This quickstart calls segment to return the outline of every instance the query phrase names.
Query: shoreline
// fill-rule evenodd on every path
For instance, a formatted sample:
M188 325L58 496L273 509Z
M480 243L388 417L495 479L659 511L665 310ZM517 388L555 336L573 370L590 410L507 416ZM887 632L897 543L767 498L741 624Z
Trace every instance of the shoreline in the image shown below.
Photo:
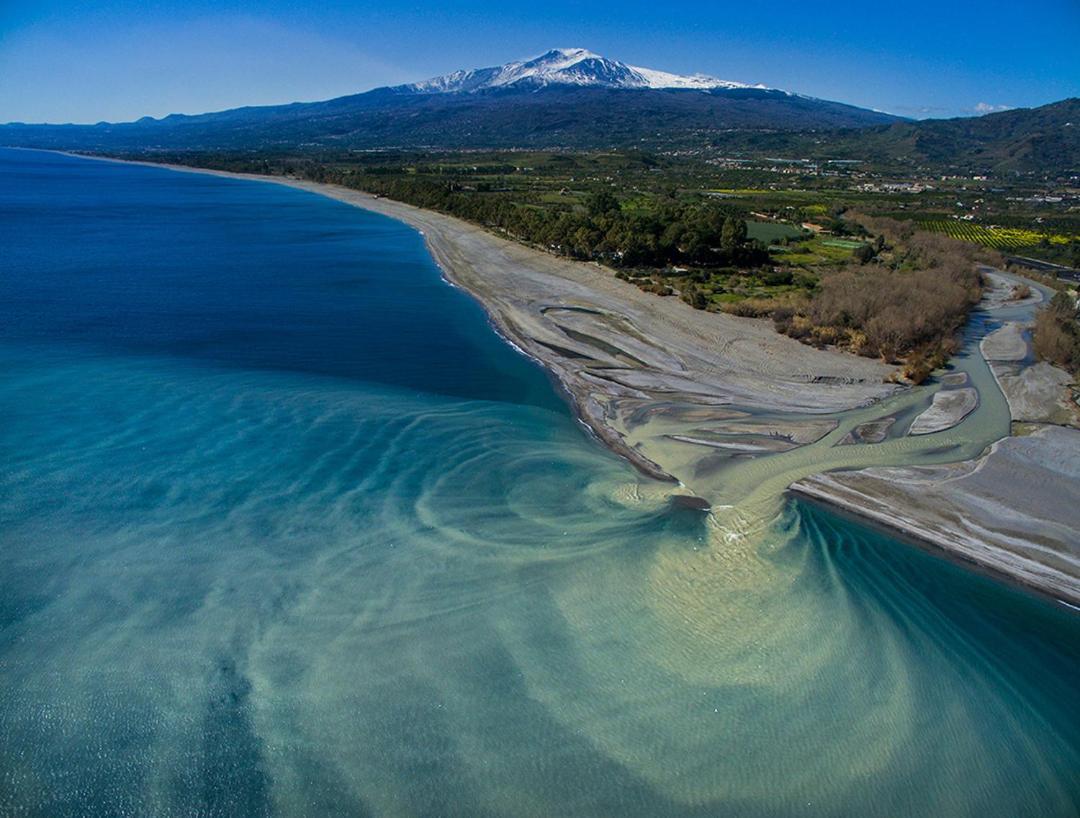
M819 494L804 490L794 484L787 493L796 501L819 508L831 514L878 532L909 547L915 548L969 571L1073 610L1080 611L1080 592L1060 593L1039 582L1029 580L1018 574L999 566L980 561L971 555L947 546L925 534L921 534L899 522L870 515L858 508L843 503L824 493Z
M1080 530L1080 470L1070 464L1080 464L1080 430L1045 425L1027 437L1006 437L994 443L982 457L941 466L877 467L818 474L792 483L788 494L854 520L950 561L1074 609L1080 607L1080 545L1067 543L1068 530ZM1012 483L1037 486L1033 492L1009 491Z
M679 482L658 465L626 445L620 438L601 424L594 425L584 411L577 396L548 361L526 348L507 320L480 295L460 279L461 262L455 263L445 245L446 238L430 228L430 223L421 218L421 214L429 214L457 222L463 227L481 229L456 219L410 205L341 186L289 178L240 173L166 163L100 157L63 151L56 152L78 158L162 168L178 171L275 184L306 191L402 222L417 232L423 239L429 255L437 266L444 281L465 293L481 306L493 331L506 343L539 366L569 406L574 417L590 435L625 459L646 476L664 482Z
M819 473L796 481L788 488L791 495L863 521L957 562L1078 610L1080 597L1080 465L1080 412L1068 396L1069 375L1046 362L1036 363L1026 334L1032 326L1033 309L1050 297L1043 287L1032 283L1034 292L1021 302L1010 302L1005 295L1014 285L998 271L984 270L992 284L985 309L998 325L980 339L976 348L986 363L994 385L1006 400L1012 431L992 444L982 455L948 464L929 466L868 467Z
M477 299L498 335L542 367L567 399L576 418L601 442L649 478L686 487L686 474L660 463L629 438L646 421L685 422L684 418L731 417L735 412L753 411L828 414L871 405L902 390L884 381L892 367L832 350L816 350L775 332L767 321L699 311L677 299L647 294L599 265L565 259L497 236L483 228L446 215L341 186L303 180L57 151L77 158L122 163L281 185L317 194L400 221L419 232L445 280Z
M893 396L914 393L883 382L891 367L837 351L813 349L775 332L768 322L694 310L679 300L645 293L598 265L567 260L500 237L483 228L442 214L337 185L160 163L71 154L77 158L124 163L282 185L320 195L394 219L420 233L444 280L478 300L497 335L543 368L587 432L646 476L700 497L714 476L736 460L721 460L716 439L696 436L703 426L728 441L719 446L737 450L740 439L787 438L794 449L815 444L825 432L809 433L828 416L876 404ZM1054 599L1080 601L1075 580L1048 581L1017 563L1016 548L986 546L997 555L988 561L972 555L971 543L953 536L963 525L924 526L921 520L877 513L870 502L855 502L826 487L853 474L873 473L876 469L856 466L838 472L823 461L820 468L789 477L779 495L797 495L942 553L955 560ZM983 458L952 464L957 469L970 469ZM1013 438L1005 437L993 444L991 452Z

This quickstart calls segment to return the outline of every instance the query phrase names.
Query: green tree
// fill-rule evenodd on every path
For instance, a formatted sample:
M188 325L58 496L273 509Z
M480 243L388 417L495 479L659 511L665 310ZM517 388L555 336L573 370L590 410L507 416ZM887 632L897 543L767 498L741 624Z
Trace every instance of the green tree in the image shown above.
M588 215L593 218L620 211L620 205L617 198L609 191L605 190L601 190L590 194L585 203Z
M725 254L733 258L737 255L740 249L745 242L747 237L746 223L743 219L733 216L729 216L724 219L720 235L720 245Z

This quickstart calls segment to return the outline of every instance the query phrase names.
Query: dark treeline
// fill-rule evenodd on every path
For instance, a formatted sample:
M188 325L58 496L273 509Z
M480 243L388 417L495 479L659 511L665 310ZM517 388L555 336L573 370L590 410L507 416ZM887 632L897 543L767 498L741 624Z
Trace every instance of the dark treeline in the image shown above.
M341 174L340 183L399 201L442 212L505 233L509 237L573 259L598 261L615 267L662 267L675 264L700 266L755 265L768 262L768 253L760 243L747 238L744 213L708 200L653 199L645 206L625 210L613 193L603 190L590 194L582 207L543 208L520 202L520 196L462 190L457 183L428 178L374 177L364 174Z
M513 171L515 166L496 162L445 173L447 166L430 160L410 167L406 156L400 164L388 157L346 164L297 158L256 158L218 154L160 155L160 160L240 172L291 176L317 182L337 184L443 213L486 227L517 241L578 260L595 261L617 268L660 268L678 265L697 267L753 267L769 262L769 254L760 242L747 238L745 211L703 196L678 197L673 193L636 200L634 207L624 207L611 190L595 186L581 204L572 197L556 206L531 200L528 192L492 190L490 183L467 184L462 178L480 170Z

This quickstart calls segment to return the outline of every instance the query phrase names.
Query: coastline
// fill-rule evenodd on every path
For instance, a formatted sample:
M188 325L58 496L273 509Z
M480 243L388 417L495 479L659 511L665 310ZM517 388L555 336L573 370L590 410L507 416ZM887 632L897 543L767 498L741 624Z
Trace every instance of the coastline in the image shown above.
M841 470L809 476L791 484L791 494L870 523L935 552L1075 608L1080 604L1080 449L1080 408L1070 396L1071 376L1047 362L1036 362L1030 347L1031 311L1050 296L1036 284L1031 295L1019 303L1006 300L1013 283L995 271L985 270L991 282L984 309L995 318L1003 310L998 326L982 338L977 347L1008 407L1013 432L995 442L979 457L943 465Z
M939 466L872 468L815 475L792 484L791 494L886 530L931 551L1076 608L1080 603L1080 543L1074 539L1080 528L1080 430L1045 425L1027 436L1002 438L980 459Z
M671 444L643 450L682 476L681 457L709 456L684 490L645 477L578 426L547 374L509 346L474 298L443 277L413 228L303 191L159 170L0 150L0 169L11 254L3 276L10 294L2 395L8 459L18 470L4 495L7 663L1 708L18 766L6 796L16 810L184 811L190 803L223 812L442 812L642 813L897 811L916 810L976 811L990 802L1068 811L1080 752L1080 727L1070 718L1071 686L1080 669L1078 612L887 533L784 494L793 472L974 456L1003 425L997 391L952 429L916 437L905 433L939 388L986 387L969 365L866 407L834 413L747 411L735 404L694 404L707 420L683 422L662 400L640 402L665 424L651 430ZM585 349L583 325L557 310L575 348Z
M301 180L73 154L79 158L110 161L278 184L321 195L401 221L419 232L447 282L466 291L480 303L497 333L515 348L540 364L567 398L577 419L600 441L650 479L679 484L679 489L713 501L718 494L708 481L744 456L764 462L771 458L745 454L765 440L792 448L834 445L827 416L874 405L894 396L914 393L884 382L892 367L837 351L813 349L775 332L766 321L698 311L678 300L645 293L595 264L567 260L500 237L456 218L339 186ZM963 522L946 514L936 525L922 525L917 517L885 513L861 496L857 501L836 486L848 479L873 480L880 469L829 464L823 460L784 479L779 495L788 490L945 552L952 557L1058 599L1080 600L1076 573L1064 580L1026 565L1007 535L992 545L990 558L962 535ZM949 467L911 467L965 472L983 461L966 459ZM913 493L926 501L931 512L945 508L934 491ZM876 483L865 491L885 497L897 490L892 483ZM1038 523L1054 518L1054 492L1043 493L1051 501ZM945 483L957 479L955 473L943 476ZM1012 437L995 442L992 452Z
M789 493L796 500L809 506L817 507L833 515L880 533L908 547L917 549L960 567L965 570L991 579L995 582L1017 589L1046 601L1080 612L1080 598L1071 590L1066 593L1058 593L1040 582L1026 579L1014 572L1003 567L986 564L924 535L916 533L900 524L872 517L857 509L838 502L831 497L817 496L799 490L793 486Z
M480 227L446 215L336 185L159 163L70 154L79 158L135 164L281 185L321 195L401 221L419 232L445 279L478 300L501 337L546 369L568 398L575 415L599 440L651 479L686 484L682 476L650 456L628 438L643 422L682 424L687 417L728 419L749 406L751 410L827 414L869 405L898 392L899 387L884 382L892 367L836 351L816 350L775 332L768 321L697 311L676 298L659 298L617 278L599 265L563 259L494 235Z

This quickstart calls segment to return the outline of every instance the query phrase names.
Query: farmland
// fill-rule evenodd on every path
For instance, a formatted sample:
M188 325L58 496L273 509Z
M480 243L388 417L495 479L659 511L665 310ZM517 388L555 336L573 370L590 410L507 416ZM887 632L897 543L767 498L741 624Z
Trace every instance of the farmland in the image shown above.
M920 227L931 232L942 233L951 237L997 249L1010 249L1031 247L1046 243L1053 245L1068 245L1074 237L1052 233L1041 233L1030 229L988 226L979 225L971 222L953 219L941 219L939 220L923 220L919 222Z
M749 238L758 240L767 245L785 240L802 239L809 232L793 225L776 222L764 222L747 220L747 233Z

